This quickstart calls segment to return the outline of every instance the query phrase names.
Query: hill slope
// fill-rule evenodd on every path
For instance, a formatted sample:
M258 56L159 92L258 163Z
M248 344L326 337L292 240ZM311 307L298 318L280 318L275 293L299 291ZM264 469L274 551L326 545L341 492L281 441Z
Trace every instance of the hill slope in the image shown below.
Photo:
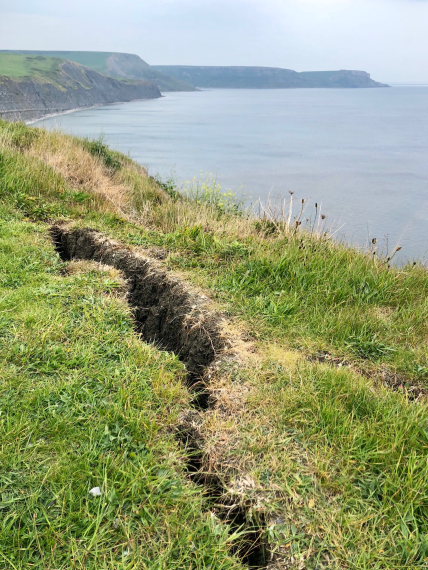
M319 88L327 87L350 88L386 87L386 85L373 81L368 73L361 71L342 70L338 71L306 72L297 72L289 69L265 67L223 66L187 66L159 65L153 67L157 70L172 76L180 80L187 81L198 87L227 88Z
M108 77L77 63L50 57L0 53L0 116L12 120L30 120L39 118L47 114L56 113L87 106L139 99L160 97L160 92L155 84L147 81L124 82Z
M134 54L111 52L67 51L24 51L13 52L22 54L39 55L58 58L73 61L92 69L100 73L119 79L144 80L154 82L161 91L192 91L196 89L193 86L186 82L170 76L155 69L138 56Z
M426 569L428 561L427 427L428 423L428 270L424 267L389 268L389 262L333 242L316 219L311 231L301 230L302 209L289 219L254 218L215 187L197 190L193 197L182 197L173 186L151 179L142 167L98 141L88 141L0 120L0 439L2 527L0 553L6 568L110 570L114 568L239 570L246 566L271 570L381 570Z

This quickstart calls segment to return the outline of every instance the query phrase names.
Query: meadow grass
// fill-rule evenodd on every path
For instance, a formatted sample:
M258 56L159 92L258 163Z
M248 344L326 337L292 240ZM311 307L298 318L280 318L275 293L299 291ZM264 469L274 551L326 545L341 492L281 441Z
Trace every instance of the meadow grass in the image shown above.
M216 408L204 415L203 433L212 471L217 473L235 496L252 503L255 512L264 513L270 544L279 568L384 570L425 568L428 562L428 493L427 489L428 411L425 405L417 405L384 387L374 387L372 382L348 370L336 370L324 364L309 364L299 354L287 352L277 347L275 352L260 350L258 359L250 358L246 366L222 371L212 388L218 399Z
M54 57L49 57L34 55L0 53L0 76L5 76L15 78L28 78L39 79L54 74L59 70L60 60Z
M274 339L314 354L327 352L341 358L356 362L368 372L385 367L402 375L404 384L408 380L425 386L428 379L427 341L428 337L428 282L426 269L421 267L389 268L383 263L326 240L316 240L303 234L270 241L261 240L257 238L216 240L214 236L199 226L183 230L177 240L184 251L171 255L171 265L184 269L197 269L202 284L214 290L219 300L234 307L234 312L247 319L255 336Z
M64 52L60 51L51 51L46 57L51 57L71 60L93 69L100 73L106 73L108 70L107 59L114 54L107 52L102 52L68 51Z
M4 209L0 230L0 343L1 367L0 407L1 455L0 494L1 498L0 567L14 569L107 568L133 569L208 568L237 569L240 565L227 554L227 543L230 539L225 528L205 510L203 497L185 478L182 457L172 436L172 427L188 404L189 397L181 381L184 371L177 359L144 344L136 335L128 306L120 291L122 285L119 274L85 263L66 274L49 240L45 225L31 223ZM92 496L89 491L97 486L101 489L101 496Z
M33 236L28 240L18 237L20 255L11 254L12 235L5 237L6 259L23 259L12 272L12 285L22 287L25 303L12 303L4 314L3 338L11 343L11 331L21 330L16 322L37 310L35 329L54 335L53 348L13 349L12 369L23 366L23 390L32 398L34 377L45 374L61 383L70 361L64 355L69 336L60 336L62 318L76 337L77 355L92 355L80 365L105 371L125 370L138 368L138 380L131 390L133 399L139 381L144 387L161 368L168 378L167 388L145 389L136 407L155 424L155 461L166 461L176 476L180 461L169 433L190 396L180 388L181 369L173 358L138 343L124 303L104 290L117 290L117 277L91 271L59 278L58 261L42 235L50 222L61 220L99 229L132 246L160 255L166 264L209 294L253 347L238 370L225 370L211 382L219 404L204 414L203 430L207 469L214 470L234 496L266 517L269 540L277 560L272 568L424 569L428 564L427 430L426 394L428 375L428 272L424 266L389 267L389 261L336 243L323 232L306 231L292 221L259 219L240 209L217 187L202 189L193 196L181 196L171 184L160 184L128 158L107 148L102 141L85 141L20 125L0 122L0 196L5 218ZM180 567L211 568L234 567L225 554L225 530L203 517L201 499L196 491L183 482L186 517L199 517L201 543L196 549L202 558ZM67 422L67 414L78 414L85 427L99 417L88 403L88 417L81 410L78 396L73 396L64 417L65 427L55 416L56 447L83 436L79 423ZM108 554L114 532L108 525L99 527L100 558L90 558L94 568L135 568L139 566L116 566ZM164 521L160 533L187 536L190 518L184 518L180 530L173 509L154 496ZM46 272L54 284L46 289L44 304L59 304L53 327L39 315L40 293L34 295L35 309L30 302ZM28 484L29 490L53 484L58 467L55 454L41 455L40 463L48 472ZM54 521L76 535L67 515L87 521L87 504L70 502ZM173 560L188 560L162 539L148 557L159 556L164 565L147 567L174 568ZM23 415L15 438L21 453L37 453L27 444L34 419ZM83 303L87 288L102 293L102 316L92 301ZM46 406L40 394L25 408L44 415ZM108 352L118 350L121 356L112 362L97 346L105 335ZM122 490L123 505L127 492L119 480L131 477L127 467L112 477ZM68 473L74 461L61 454L61 466ZM68 557L77 547L72 539L61 551ZM134 350L149 355L135 367ZM102 462L92 461L99 485ZM31 528L28 516L12 528ZM104 304L113 303L116 311L108 319ZM86 332L81 334L67 311L71 311ZM123 338L137 349L121 352ZM85 393L90 400L97 385L90 383ZM57 361L59 374L48 368ZM53 388L45 384L39 390L47 393ZM133 526L129 537L142 530Z

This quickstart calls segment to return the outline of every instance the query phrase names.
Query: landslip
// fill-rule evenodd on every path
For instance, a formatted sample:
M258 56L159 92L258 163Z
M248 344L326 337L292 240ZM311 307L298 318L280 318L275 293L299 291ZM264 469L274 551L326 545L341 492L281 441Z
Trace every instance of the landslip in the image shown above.
M384 258L373 248L365 254L334 241L317 206L310 226L305 229L306 203L290 201L286 218L248 213L215 186L184 197L172 183L159 182L128 157L96 142L0 119L0 313L1 505L4 522L0 536L0 553L13 569L80 568L107 570L114 568L252 570L426 570L428 559L427 433L428 359L428 272L420 263L397 269L390 264L398 248Z

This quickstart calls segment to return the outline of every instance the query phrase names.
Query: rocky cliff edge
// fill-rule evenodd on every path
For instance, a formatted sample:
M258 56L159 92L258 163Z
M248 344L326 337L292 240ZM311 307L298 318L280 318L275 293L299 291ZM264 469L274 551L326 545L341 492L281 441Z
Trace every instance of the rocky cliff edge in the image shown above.
M74 109L118 102L127 102L133 100L155 98L162 96L159 89L155 83L148 81L121 81L101 74L93 70L73 62L58 60L58 66L56 72L44 76L30 77L12 77L0 74L0 117L12 121L21 120L28 121L37 119L49 114L59 113Z

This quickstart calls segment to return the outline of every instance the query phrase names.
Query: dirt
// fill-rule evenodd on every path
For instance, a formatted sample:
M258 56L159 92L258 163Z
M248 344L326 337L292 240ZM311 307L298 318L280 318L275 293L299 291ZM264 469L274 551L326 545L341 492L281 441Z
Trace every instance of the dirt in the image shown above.
M232 533L238 530L245 530L245 539L231 550L248 568L266 568L272 562L266 537L266 522L262 513L255 514L250 501L246 504L239 503L224 486L220 477L205 467L211 463L204 453L204 442L200 428L204 412L216 406L216 396L210 391L209 380L227 359L235 363L237 356L232 349L233 341L224 331L228 329L224 317L209 308L209 298L194 290L184 281L165 269L158 260L142 255L119 243L109 239L98 231L90 228L71 228L66 226L56 225L51 228L51 237L57 251L63 261L82 260L96 261L121 271L127 283L128 301L133 309L137 329L145 340L175 353L186 365L188 384L195 392L193 407L182 420L177 429L177 439L185 446L187 457L187 470L189 478L204 489L208 504L215 515L229 525Z
M81 259L92 260L115 267L123 273L128 283L129 304L133 307L138 329L147 341L156 343L165 349L174 352L185 363L191 380L200 378L203 372L230 343L222 334L222 317L212 313L207 307L207 298L193 291L189 285L166 270L154 259L141 255L118 243L107 238L98 231L91 229L70 229L55 225L51 230L52 239L59 254L63 260Z

